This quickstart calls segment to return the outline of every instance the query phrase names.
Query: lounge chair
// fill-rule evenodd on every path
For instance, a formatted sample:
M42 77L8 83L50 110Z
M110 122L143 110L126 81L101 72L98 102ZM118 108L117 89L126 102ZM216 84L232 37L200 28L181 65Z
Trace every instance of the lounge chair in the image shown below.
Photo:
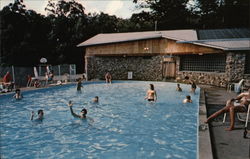
M250 123L250 117L249 119L250 111L250 105L249 103L247 112L237 112L236 115L239 121L245 122L245 125L244 130L245 128L244 133L244 138L246 138L247 132L247 126L249 121ZM224 124L226 117L226 113L224 113L223 122Z
M247 128L248 122L250 122L249 116L250 114L250 105L249 103L247 113L243 116L242 117L242 113L237 113L237 116L240 121L245 121L245 127L243 135L244 138L247 138L247 132L248 134Z
M227 91L232 91L232 86L234 88L234 92L238 93L237 94L241 92L242 90L243 85L244 81L244 79L242 79L237 83L232 83L228 84L227 89Z

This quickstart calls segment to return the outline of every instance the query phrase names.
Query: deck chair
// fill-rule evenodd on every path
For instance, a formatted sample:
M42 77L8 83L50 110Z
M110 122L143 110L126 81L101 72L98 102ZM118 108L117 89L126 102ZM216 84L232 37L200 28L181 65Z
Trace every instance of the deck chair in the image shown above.
M237 113L237 116L240 121L245 121L245 126L243 136L245 138L247 138L247 132L248 134L247 128L248 122L250 122L249 116L250 114L250 105L249 103L247 113L243 115L245 116L242 116L242 113Z
M232 83L228 84L227 89L227 91L232 91L232 87L233 89L233 91L237 93L237 94L241 92L242 90L244 79L242 79L237 83Z
M249 119L250 111L250 105L249 103L247 112L240 112L236 113L236 115L239 121L245 122L245 128L244 126L245 131L244 129L244 136L243 134L244 138L246 138L247 132L247 131L248 122L250 122L250 117ZM224 113L223 122L224 124L226 117L226 113Z

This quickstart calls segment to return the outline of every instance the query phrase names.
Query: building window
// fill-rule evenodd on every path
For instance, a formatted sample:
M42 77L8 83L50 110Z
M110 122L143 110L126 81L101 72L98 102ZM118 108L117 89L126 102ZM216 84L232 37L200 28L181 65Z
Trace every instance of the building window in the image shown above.
M180 57L180 71L196 71L213 72L225 72L226 60L226 56L223 54L208 54L204 55L184 55Z
M246 55L245 68L245 74L250 74L250 53L247 53Z

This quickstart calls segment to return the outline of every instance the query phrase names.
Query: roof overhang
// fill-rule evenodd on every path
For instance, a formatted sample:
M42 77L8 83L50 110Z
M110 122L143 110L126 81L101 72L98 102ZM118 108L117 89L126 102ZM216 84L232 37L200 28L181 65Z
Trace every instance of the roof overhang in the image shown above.
M234 38L230 39L220 39L204 40L186 41L177 41L177 43L185 43L198 45L208 47L219 49L226 51L239 51L250 50L250 38Z

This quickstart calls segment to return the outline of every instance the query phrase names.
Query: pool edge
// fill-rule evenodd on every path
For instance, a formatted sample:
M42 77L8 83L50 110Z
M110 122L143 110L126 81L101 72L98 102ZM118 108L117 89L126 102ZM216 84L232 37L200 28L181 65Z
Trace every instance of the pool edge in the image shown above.
M204 123L207 118L207 113L206 106L204 89L202 87L200 91L199 109L199 116L198 123L199 121L198 134L198 138L197 155L197 159L213 159L212 145L211 144L210 132L208 124L206 124Z

